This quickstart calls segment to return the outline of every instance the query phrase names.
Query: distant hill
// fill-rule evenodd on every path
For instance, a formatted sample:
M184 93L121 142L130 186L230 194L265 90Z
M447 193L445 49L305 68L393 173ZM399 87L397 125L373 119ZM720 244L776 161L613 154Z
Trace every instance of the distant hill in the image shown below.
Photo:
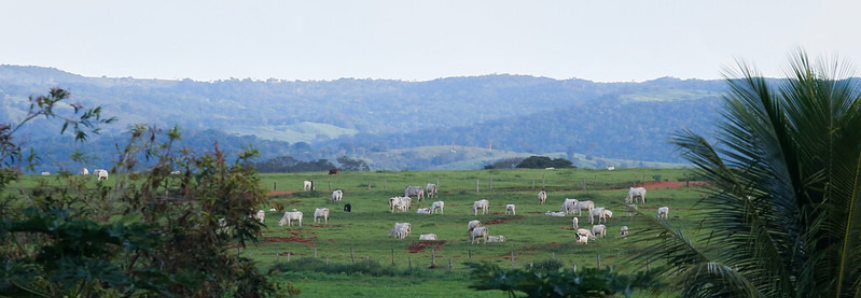
M89 106L102 105L104 114L120 119L83 148L108 156L131 124L148 123L164 129L178 124L187 135L218 137L221 145L232 148L255 143L266 159L287 154L301 159L334 158L345 155L368 160L374 169L432 169L480 167L482 163L512 155L556 154L563 151L565 157L586 166L599 166L602 160L624 160L634 164L678 164L682 161L667 142L670 133L686 127L706 134L714 124L725 86L724 81L682 80L667 77L641 83L597 83L579 79L560 80L518 75L494 75L446 78L423 82L358 79L343 79L332 81L298 81L234 79L209 82L99 77L84 77L53 68L1 65L0 70L0 119L11 123L23 116L28 106L27 97L46 93L53 86L70 90L73 101ZM40 146L56 145L69 141L58 137L59 126L43 121L36 121L22 132L21 136ZM429 148L456 146L485 150L450 158L442 151L426 157L421 152L437 152ZM192 141L195 146L205 146L205 142ZM63 151L48 146L45 151Z

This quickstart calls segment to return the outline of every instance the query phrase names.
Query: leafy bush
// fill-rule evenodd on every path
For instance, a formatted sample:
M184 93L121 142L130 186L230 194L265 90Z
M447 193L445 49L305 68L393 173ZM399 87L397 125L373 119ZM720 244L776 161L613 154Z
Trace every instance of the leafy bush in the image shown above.
M571 161L565 159L559 158L552 159L548 157L544 156L531 156L525 159L516 165L515 168L530 168L534 169L555 168L574 168L574 167Z

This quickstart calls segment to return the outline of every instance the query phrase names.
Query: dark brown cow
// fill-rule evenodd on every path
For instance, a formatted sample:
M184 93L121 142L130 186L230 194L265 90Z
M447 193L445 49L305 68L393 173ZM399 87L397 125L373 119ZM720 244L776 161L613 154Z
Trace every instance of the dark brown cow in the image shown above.
M329 175L336 175L340 172L339 171L338 169L332 169L330 170L329 171Z

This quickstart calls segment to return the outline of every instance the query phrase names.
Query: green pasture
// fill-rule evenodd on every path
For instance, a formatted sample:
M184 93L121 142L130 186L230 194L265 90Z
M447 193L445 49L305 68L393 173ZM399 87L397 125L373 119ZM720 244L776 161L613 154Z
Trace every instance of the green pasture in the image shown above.
M467 262L487 261L509 268L513 267L522 268L553 257L568 266L593 267L600 261L601 266L614 266L625 271L639 269L631 260L641 243L619 237L620 226L627 225L632 235L638 231L636 216L627 216L621 208L629 186L660 181L683 181L693 173L688 169L624 169L611 171L594 169L433 171L342 172L338 175L329 175L325 172L274 174L261 174L263 188L275 191L268 206L261 241L236 252L255 258L261 270L270 270L274 266L316 257L322 264L339 265L371 262L399 272L409 272L408 276L377 276L356 272L282 271L277 278L291 282L303 291L302 297L368 296L373 297L446 297L462 294L474 297L505 297L503 292L478 292L469 289ZM608 223L608 238L591 241L586 245L576 245L571 217L547 217L545 211L558 211L565 198L594 201L597 206L604 206L615 212ZM695 204L702 195L702 188L649 189L646 204L640 204L640 211L651 217L659 206L670 206L670 221L687 233L693 232L700 220ZM439 197L413 203L410 212L390 212L388 202L389 197L402 196L406 185L424 185L439 182ZM504 243L469 244L466 224L473 219L481 220L492 235L505 235ZM49 186L70 177L25 176L6 191L16 191ZM304 213L303 226L277 226L282 213L296 208ZM389 238L388 234L395 222L410 222L413 233L406 239ZM445 201L445 214L416 214L416 208L430 207L433 201ZM490 200L489 215L471 215L472 202L480 199ZM331 210L328 224L313 223L314 209L325 207ZM422 244L417 237L427 233L437 234L439 241ZM343 202L330 202L331 190L344 190ZM549 193L545 206L537 203L537 194L542 187ZM517 215L504 215L505 204L516 204ZM302 191L304 180L314 181L316 191ZM585 214L580 218L580 226L592 229ZM342 211L345 203L352 204L352 213ZM94 176L85 183L96 183ZM434 257L436 266L430 269ZM279 211L268 212L271 207Z

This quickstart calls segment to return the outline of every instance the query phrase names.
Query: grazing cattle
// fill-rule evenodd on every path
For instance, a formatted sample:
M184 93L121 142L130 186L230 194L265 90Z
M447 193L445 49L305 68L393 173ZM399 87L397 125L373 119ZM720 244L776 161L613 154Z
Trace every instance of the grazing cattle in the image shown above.
M597 236L601 236L601 238L606 238L606 231L607 229L605 225L601 224L597 225L594 225L592 229L592 233L597 237Z
M596 239L594 235L590 230L582 228L579 228L577 231L577 235L579 236L583 236L587 237L591 240L595 240Z
M41 172L42 177L43 176L47 176L51 175L51 173L46 171L47 172Z
M398 239L403 239L407 237L411 232L411 225L408 223L395 223L392 230L390 231L389 236L390 237L394 236L400 238Z
M488 230L487 227L475 227L477 228L473 229L472 233L470 236L471 245L475 243L476 239L480 240L484 240L485 244L487 243L488 234Z
M423 189L419 186L407 186L405 189L404 193L404 197L411 197L415 196L417 198L417 202L420 202L424 197L424 189Z
M442 201L437 201L433 203L431 207L431 213L433 213L437 210L441 211L440 212L440 214L444 214L444 202Z
M515 204L507 204L505 208L505 214L509 214L510 213L512 215L516 215Z
M478 220L473 220L468 223L468 235L471 235L474 229L475 228L480 226L481 222Z
M611 171L615 170L615 167L612 165L608 167L608 170Z
M572 213L577 210L577 208L579 201L575 199L572 199L566 198L562 205L561 204L560 210L561 212Z
M473 215L477 215L477 210L481 209L483 213L481 214L487 214L488 210L489 202L485 199L481 199L483 200L475 201L472 210Z
M486 242L503 242L506 240L504 236L502 235L498 235L500 236L488 236Z
M265 212L264 210L260 210L256 212L256 214L252 217L255 219L259 221L260 221L261 225L265 223Z
M344 211L347 212L351 212L351 204L347 203L349 204L345 204L344 207Z
M574 210L575 211L579 211L578 216L582 216L582 211L585 210L589 212L595 208L594 201L590 201L586 200L588 201L582 201L578 202L575 206L572 207L572 214Z
M429 208L418 208L417 211L418 214L431 214L431 209Z
M429 234L421 234L419 238L419 240L437 240L437 236L435 234L431 233Z
M81 174L84 175L89 175L89 171L85 166L83 169L82 167Z
M579 227L579 221L578 217L573 217L572 224L573 222L573 229L578 229Z
M318 223L320 219L323 219L326 224L328 223L328 219L330 211L328 208L317 208L316 210L315 208L314 219L314 223Z
M630 204L626 206L625 205L624 210L628 216L630 216L636 214L638 210L638 206L635 204Z
M634 203L638 203L638 197L643 204L645 204L646 189L642 187L631 187L625 199L625 203L628 204Z
M333 201L341 201L343 196L343 191L341 190L337 190L333 191L331 199Z
M268 210L270 211L268 212L276 212L278 211L274 208L272 208Z
M668 219L668 215L669 207L663 206L665 207L662 207L658 208L657 215L658 218L664 219Z
M436 197L438 190L438 186L435 184L427 184L426 189L426 194L427 198L432 198Z
M396 209L402 211L400 212L405 212L410 209L411 205L411 198L407 197L394 197L389 199L389 203L392 214Z
M298 210L294 209L291 211L285 212L283 216L279 222L279 226L282 226L286 224L289 226L292 226L294 221L298 221L299 226L302 226L303 217L303 213L300 211L296 211Z
M577 241L575 241L579 244L588 244L588 237L584 236L577 235Z
M556 217L565 217L567 214L564 212L560 212L548 211L544 214L547 216Z
M330 175L337 175L339 172L339 170L337 169L330 169L328 173Z
M546 192L544 190L540 190L538 194L538 202L541 206L542 205L545 203L547 196Z
M99 181L108 179L108 173L106 170L102 169L98 169L94 171L94 174L97 175L97 180Z
M623 238L627 238L628 236L628 227L626 226L622 226L621 228L621 232L620 237Z
M304 181L303 187L303 191L306 191L313 190L313 182L311 181Z
M606 224L607 219L611 217L613 213L603 207L600 207L590 210L590 219L589 217L590 224L594 224L596 219L597 219L598 223L600 223L602 219L603 219Z
M172 171L168 174L175 176L180 175L181 173L181 171L175 170L176 171Z

